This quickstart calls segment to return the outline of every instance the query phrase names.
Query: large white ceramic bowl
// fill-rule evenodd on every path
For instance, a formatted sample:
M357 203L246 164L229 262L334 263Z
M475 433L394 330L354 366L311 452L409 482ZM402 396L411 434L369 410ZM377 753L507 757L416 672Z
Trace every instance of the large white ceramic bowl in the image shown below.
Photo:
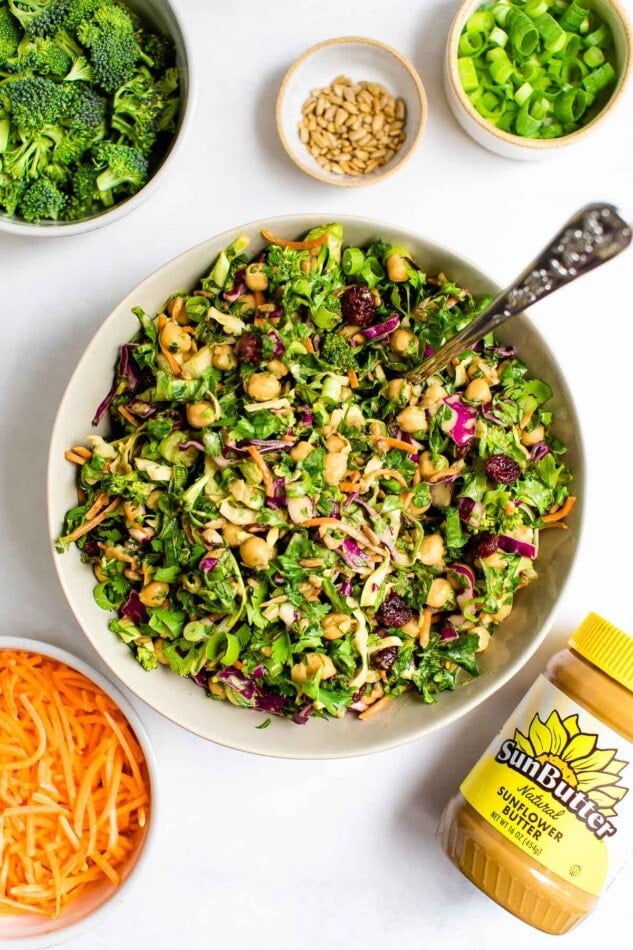
M0 945L7 950L46 950L59 944L76 938L98 926L124 901L134 899L135 888L141 886L143 868L150 859L159 824L157 809L157 767L152 748L138 713L112 683L82 660L64 650L44 642L25 638L0 635L0 665L4 650L24 651L41 655L65 664L82 674L103 690L119 708L132 728L143 752L150 784L150 801L149 818L142 835L138 836L135 846L120 869L121 882L117 887L106 879L95 882L85 889L66 907L58 918L53 919L36 914L0 914Z
M191 44L186 26L186 18L180 15L178 5L170 0L126 0L127 5L158 30L171 38L176 48L176 63L180 72L181 105L177 129L168 150L146 184L135 194L98 214L77 222L49 221L30 223L0 213L0 230L22 237L65 237L99 229L129 214L158 190L171 170L187 136L192 122L196 96L196 78L191 55Z
M516 317L499 331L500 340L514 343L534 373L548 382L554 392L555 432L568 446L567 461L575 476L574 492L579 498L568 531L544 531L538 562L539 580L519 593L511 617L502 624L489 649L482 655L483 674L453 692L440 694L437 704L427 707L410 695L391 704L383 714L362 722L349 713L343 720L310 720L304 727L276 717L267 729L257 730L265 715L208 699L200 688L163 668L145 673L122 642L107 629L108 615L95 604L92 593L95 578L87 565L81 563L77 549L53 556L63 589L79 624L111 670L137 695L156 710L189 731L226 746L255 753L294 758L320 758L352 756L382 750L416 739L462 716L505 683L523 665L546 635L570 572L578 544L583 504L583 455L577 415L561 369L549 348L526 316ZM191 249L156 271L121 302L96 333L70 380L60 406L51 439L48 474L48 504L51 545L60 532L65 512L76 504L76 469L64 459L64 451L86 438L96 406L110 388L119 347L137 331L138 321L129 308L138 305L155 314L174 290L193 287L221 249L243 232L251 238L250 252L265 245L259 232L266 226L277 235L293 239L314 226L330 222L333 217L317 214L273 218L236 228ZM428 273L441 271L476 294L500 290L480 268L424 236L377 221L349 216L338 216L344 227L345 243L364 244L380 236L389 243L406 246Z

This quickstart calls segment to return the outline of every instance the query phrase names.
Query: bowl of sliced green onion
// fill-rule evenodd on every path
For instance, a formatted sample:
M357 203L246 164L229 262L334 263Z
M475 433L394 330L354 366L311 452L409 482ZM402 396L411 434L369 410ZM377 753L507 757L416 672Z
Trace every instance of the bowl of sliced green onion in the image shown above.
M482 146L505 157L526 160L542 160L587 137L607 119L621 97L631 70L631 28L623 9L613 0L501 0L495 3L468 0L458 10L449 33L445 63L445 89L450 106L461 127Z

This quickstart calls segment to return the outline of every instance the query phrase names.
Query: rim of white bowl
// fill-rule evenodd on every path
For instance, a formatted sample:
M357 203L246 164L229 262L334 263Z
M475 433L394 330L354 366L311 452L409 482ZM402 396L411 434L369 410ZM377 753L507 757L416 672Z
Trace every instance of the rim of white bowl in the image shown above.
M592 120L575 132L552 139L540 139L518 136L500 129L489 122L475 109L463 88L457 69L458 49L459 38L470 13L481 5L481 0L467 0L457 10L449 31L446 50L447 79L462 108L484 133L510 146L537 152L554 152L574 144L587 136L600 124L610 116L628 85L633 69L633 49L632 28L628 17L618 0L604 0L604 5L610 7L620 23L625 53L624 62L617 78L616 86L611 96Z
M375 184L389 177L408 163L418 148L425 131L428 114L428 104L425 88L417 71L411 62L402 54L390 45L366 36L352 35L326 39L310 47L295 59L285 74L278 93L276 104L276 123L278 134L284 150L298 168L318 181L340 187L359 187ZM283 106L287 91L295 74L307 59L324 48L351 43L372 46L393 57L408 74L416 89L419 120L417 133L399 158L398 153L376 174L355 177L348 175L334 176L326 174L312 167L301 159L288 140L282 117Z
M178 127L171 145L157 170L143 187L137 193L99 214L78 222L43 222L39 224L32 224L0 214L0 232L23 237L52 238L66 237L98 230L122 218L132 212L147 200L158 188L166 176L173 169L175 157L179 154L188 135L192 122L198 95L197 73L194 67L191 53L193 46L186 21L175 4L170 0L167 5L175 20L182 38L182 54L186 71L186 94L182 101Z
M115 684L88 663L70 652L47 642L25 637L7 636L0 633L0 655L3 650L25 651L38 654L59 661L80 672L104 691L119 708L130 724L139 742L147 765L150 787L149 822L143 844L129 875L98 908L73 924L48 933L26 937L4 938L0 941L7 950L45 950L80 936L103 923L109 914L116 910L116 904L124 894L138 886L139 873L148 861L157 838L159 801L157 761L146 729L139 714Z
M576 565L584 529L585 491L578 496L575 508L577 514L576 545L569 559L569 566L554 603L544 618L539 631L526 648L505 667L502 674L461 706L447 713L441 721L429 723L396 739L375 739L369 748L325 752L300 752L269 751L251 745L226 741L178 719L177 710L166 712L152 697L140 696L102 653L81 620L66 579L62 564L52 548L51 552L59 581L74 618L90 643L113 674L139 699L161 716L202 739L233 750L274 758L301 760L317 760L351 758L390 750L417 740L456 721L478 706L504 686L530 659L545 639L553 624ZM440 253L457 257L490 283L491 292L500 292L502 288L488 273L466 256L416 231L378 219L348 214L329 214L319 211L263 218L240 224L200 242L159 266L126 295L111 311L88 343L67 384L60 400L49 444L47 472L47 506L50 537L57 537L59 524L53 520L52 493L56 461L52 454L61 423L61 409L67 400L86 351L95 344L98 351L98 338L117 310L133 305L142 286L151 280L165 268L175 264L211 241L226 244L231 242L240 231L285 228L306 229L306 220L313 226L335 220L343 224L360 225L376 230L383 228L399 231L403 241L426 242ZM578 463L574 475L583 487L586 479L586 455L579 414L557 357L538 329L530 322L530 330L560 375L560 395L569 408L576 433L578 453ZM108 631L105 621L103 632Z

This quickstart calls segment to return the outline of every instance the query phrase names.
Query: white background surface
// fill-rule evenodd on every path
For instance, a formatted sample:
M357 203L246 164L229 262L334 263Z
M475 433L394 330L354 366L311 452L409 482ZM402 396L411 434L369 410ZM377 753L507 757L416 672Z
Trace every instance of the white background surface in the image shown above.
M418 230L471 258L502 284L513 278L574 210L591 200L608 199L633 219L633 131L631 90L610 123L585 146L544 164L518 164L485 152L462 133L448 110L440 81L444 42L456 4L450 0L427 0L397 5L387 0L243 0L239 3L177 0L189 23L200 89L195 130L162 189L132 215L100 231L73 238L26 240L0 234L0 275L2 318L0 560L2 633L47 639L102 667L65 604L54 570L45 514L45 469L50 429L65 383L89 339L116 302L147 274L184 249L230 227L261 217L296 212L358 213ZM550 946L552 940L515 920L472 887L442 856L433 835L445 802L539 671L590 609L633 632L630 571L633 509L627 463L631 450L631 281L633 250L534 308L533 319L561 359L576 399L588 453L588 504L581 550L552 631L535 656L511 682L462 721L411 745L367 758L328 762L278 761L244 755L197 740L137 702L158 755L160 771L160 832L151 864L145 870L134 895L97 930L68 944L69 950L205 948L380 948L387 950L427 947L520 950ZM429 98L430 116L420 149L405 169L382 185L350 191L313 182L292 167L276 140L273 100L285 69L305 47L330 36L357 33L384 40L408 56L419 70ZM608 934L627 941L633 871L630 864L603 898L595 914L557 946L591 949Z

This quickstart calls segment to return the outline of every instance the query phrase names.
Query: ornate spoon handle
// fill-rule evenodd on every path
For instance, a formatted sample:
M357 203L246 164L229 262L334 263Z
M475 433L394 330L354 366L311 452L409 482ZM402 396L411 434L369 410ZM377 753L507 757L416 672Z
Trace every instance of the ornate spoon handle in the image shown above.
M573 216L556 236L510 287L505 290L478 316L418 367L407 375L412 382L420 382L443 369L453 358L511 317L623 251L631 243L632 231L613 206L606 204L594 204L583 208Z

